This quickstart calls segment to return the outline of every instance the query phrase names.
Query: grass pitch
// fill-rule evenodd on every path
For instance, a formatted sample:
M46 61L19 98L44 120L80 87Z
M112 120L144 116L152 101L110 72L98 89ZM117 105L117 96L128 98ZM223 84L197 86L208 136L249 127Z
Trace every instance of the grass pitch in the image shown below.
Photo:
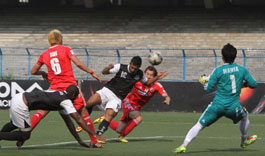
M68 155L81 156L118 156L122 155L129 156L160 156L173 155L172 150L181 144L187 132L197 121L200 116L200 113L158 112L142 112L143 122L137 127L128 136L129 143L118 143L114 141L118 134L114 132L110 127L104 136L110 140L103 149L89 149L79 146L69 132L60 116L57 112L50 112L40 123L32 133L30 140L27 141L22 149L16 149L15 142L9 141L0 141L2 147L0 150L0 156L15 156L19 155L36 156L49 155L64 156ZM265 156L265 114L260 115L250 115L250 124L249 135L257 134L259 138L254 144L245 149L240 149L240 133L237 125L232 124L231 120L224 118L220 119L218 122L200 132L199 136L188 146L186 153L176 155L193 156L251 156ZM9 111L5 110L0 110L0 128L9 120ZM81 132L80 135L85 142L89 142L89 138L86 132ZM92 119L99 117L102 112L94 112L91 116ZM114 119L119 120L121 113ZM98 125L95 125L96 130Z

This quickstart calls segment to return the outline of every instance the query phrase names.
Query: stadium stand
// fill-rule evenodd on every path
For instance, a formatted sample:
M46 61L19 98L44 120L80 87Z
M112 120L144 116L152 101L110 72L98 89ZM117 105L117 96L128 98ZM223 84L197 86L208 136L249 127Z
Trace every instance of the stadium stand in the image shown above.
M13 8L4 8L0 10L0 47L15 47L48 48L47 33L52 29L60 29L64 34L64 44L78 48L115 48L123 49L146 48L199 48L219 49L225 44L229 42L239 48L247 49L256 48L265 48L265 44L264 27L265 23L263 9L247 8L222 9L218 10L207 10L198 8L190 9L145 9L117 8L99 9L69 8L58 9L52 8L38 8L17 7ZM196 80L201 73L210 73L215 64L212 50L200 50L198 51L186 50L185 54L190 57L186 59L186 69L185 78L183 78L183 54L181 50L163 50L161 55L165 56L163 64L157 68L160 70L167 68L172 74L168 78L172 80ZM249 51L246 51L248 57L261 57L258 62L256 58L248 59L246 65L255 76L256 80L261 80L264 76L263 71L260 65L264 63L264 50ZM98 72L106 65L97 65L92 61L99 62L117 62L117 58L90 56L90 66ZM20 60L10 66L5 64L9 62L8 58L3 64L9 68L4 68L5 74L10 75L18 74L20 73L11 69L20 67ZM120 50L121 56L143 55L145 58L148 52L146 49L144 54L139 50L132 51ZM112 55L117 56L115 50L108 50L103 51L95 50L90 50L88 53L98 55ZM2 48L3 54L13 54L18 52L13 50L6 50ZM76 50L78 54L86 56L85 50ZM27 66L19 71L27 75ZM240 65L244 64L243 58L237 58ZM43 51L36 52L31 50L31 54L38 55ZM26 58L19 58L27 64L27 56L23 56ZM130 58L122 57L121 62L125 62ZM78 77L87 77L79 72ZM9 56L11 61L17 56ZM86 62L86 57L82 57L83 61ZM222 64L219 57L218 65ZM32 66L36 60L31 60ZM240 50L239 55L244 57ZM27 55L25 50L22 54ZM148 65L146 60L144 66ZM176 56L175 58L170 56Z

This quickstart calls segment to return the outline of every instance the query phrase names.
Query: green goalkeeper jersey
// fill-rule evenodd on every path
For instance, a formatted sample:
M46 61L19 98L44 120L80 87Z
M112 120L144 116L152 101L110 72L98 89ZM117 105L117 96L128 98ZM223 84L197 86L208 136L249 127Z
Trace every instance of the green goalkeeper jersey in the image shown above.
M235 63L231 64L225 64L215 69L212 73L209 80L208 84L206 84L204 88L206 92L211 92L214 88L217 83L217 90L216 95L213 101L213 103L217 104L221 104L225 106L231 105L231 104L235 103L239 103L240 94L243 81L247 82L249 87L254 88L258 87L257 86L256 80L254 79L245 67L238 65Z

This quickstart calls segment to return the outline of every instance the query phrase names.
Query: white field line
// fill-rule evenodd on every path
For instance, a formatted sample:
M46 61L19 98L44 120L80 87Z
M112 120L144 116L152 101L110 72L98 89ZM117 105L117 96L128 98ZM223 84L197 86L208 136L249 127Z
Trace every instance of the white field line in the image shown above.
M183 139L186 137L184 136L151 136L147 137L127 137L126 139L130 141L131 140L137 141L137 140L141 141L142 140L147 140L164 139L179 139L179 138ZM71 141L67 142L62 142L46 144L27 145L22 147L22 148L26 148L43 147L48 147L62 145L74 144L78 144L77 141ZM199 136L196 138L205 139L219 139L223 140L236 139L240 139L240 137L214 137L208 136L210 137L204 137L206 136L200 137ZM2 149L10 149L17 148L17 146L3 146ZM107 139L108 142L112 142L118 139L116 138L111 138ZM83 142L89 143L90 141L91 140L86 140ZM260 140L264 140L265 138L257 138Z

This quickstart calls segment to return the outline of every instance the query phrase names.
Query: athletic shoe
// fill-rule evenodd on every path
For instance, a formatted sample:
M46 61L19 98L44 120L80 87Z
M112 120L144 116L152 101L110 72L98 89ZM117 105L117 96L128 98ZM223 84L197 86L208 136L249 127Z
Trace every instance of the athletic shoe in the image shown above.
M128 140L126 139L124 138L126 137L120 136L119 135L117 142L128 143Z
M248 137L247 141L246 142L246 143L239 145L243 148L245 148L250 145L254 143L257 139L257 135L255 135Z
M93 121L93 124L95 124L103 122L103 121L105 118L105 116L103 115Z
M76 129L77 134L78 133L82 131L84 129L82 127L78 126Z
M185 153L186 151L186 147L184 146L179 146L179 147L173 150L174 155L175 154L180 153Z

